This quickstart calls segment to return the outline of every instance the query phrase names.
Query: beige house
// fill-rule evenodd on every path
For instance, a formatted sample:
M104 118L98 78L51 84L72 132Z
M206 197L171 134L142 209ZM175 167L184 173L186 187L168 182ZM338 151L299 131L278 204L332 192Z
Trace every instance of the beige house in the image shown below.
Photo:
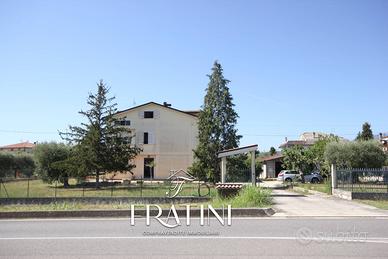
M154 102L151 102L121 111L116 114L120 124L129 128L134 136L131 144L135 144L144 150L137 156L133 162L137 166L133 170L133 178L162 179L169 177L170 170L187 169L193 163L193 151L197 144L197 140L198 128L197 124L199 111L184 111L173 108L168 103L160 104Z

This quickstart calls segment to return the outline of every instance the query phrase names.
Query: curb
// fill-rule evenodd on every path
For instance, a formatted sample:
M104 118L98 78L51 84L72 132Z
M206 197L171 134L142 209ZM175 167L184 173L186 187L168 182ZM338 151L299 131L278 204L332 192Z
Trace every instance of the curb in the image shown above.
M172 198L164 197L122 197L119 196L115 197L45 197L17 198L0 198L0 205L21 204L49 204L55 202L82 202L94 204L109 204L113 202L124 203L130 203L137 204L141 203L148 204L155 204L164 203L168 204L173 203L184 203L205 202L209 201L211 197L199 197L181 196Z
M80 210L78 211L28 211L6 212L0 212L0 219L12 219L35 218L80 218L84 217L89 218L120 217L130 217L130 210ZM272 208L232 208L232 216L243 217L267 217L272 216L276 211ZM135 217L146 217L146 209L141 210L135 209ZM199 217L200 215L200 209L190 209L190 216ZM186 209L176 209L178 216L186 217ZM164 216L168 215L170 209L162 209L162 215ZM150 210L150 216L156 216L158 211L156 210ZM222 209L216 209L217 213L221 216L223 212ZM206 209L205 207L205 214L207 214ZM225 211L226 214L226 208Z

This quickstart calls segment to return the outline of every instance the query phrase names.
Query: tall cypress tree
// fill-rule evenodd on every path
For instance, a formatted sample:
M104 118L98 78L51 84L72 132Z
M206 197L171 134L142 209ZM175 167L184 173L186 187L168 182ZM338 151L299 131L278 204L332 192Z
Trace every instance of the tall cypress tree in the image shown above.
M222 66L216 61L212 69L212 74L208 75L209 79L209 83L207 88L203 106L199 116L198 127L198 136L199 142L197 147L194 151L195 159L191 171L200 178L216 182L220 180L220 171L219 160L217 156L217 152L224 150L238 147L241 136L237 135L237 131L236 126L238 115L234 109L233 99L229 91L228 85L230 81L224 78Z
M359 132L356 138L356 140L361 141L365 141L373 139L373 133L371 129L371 125L367 122L365 122L362 126L362 131L361 133Z

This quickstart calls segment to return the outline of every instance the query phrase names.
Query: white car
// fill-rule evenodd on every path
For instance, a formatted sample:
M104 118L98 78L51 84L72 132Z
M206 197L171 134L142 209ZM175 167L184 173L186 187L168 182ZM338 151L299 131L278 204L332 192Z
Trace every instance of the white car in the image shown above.
M294 170L282 170L278 175L277 180L280 181L285 182L302 181L302 173L298 171Z

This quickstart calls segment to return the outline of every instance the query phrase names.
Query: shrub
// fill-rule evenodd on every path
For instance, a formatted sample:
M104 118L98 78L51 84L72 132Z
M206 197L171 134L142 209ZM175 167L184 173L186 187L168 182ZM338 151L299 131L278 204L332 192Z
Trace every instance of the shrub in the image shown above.
M212 203L214 207L220 207L225 206L229 204L236 208L240 207L265 207L271 205L272 199L270 190L259 188L261 187L247 186L241 190L239 194L233 197L224 199L220 197L215 198Z
M384 164L386 157L379 142L373 140L369 141L362 141L330 143L326 146L325 153L325 159L331 164L335 164L339 167L358 168L381 168Z

